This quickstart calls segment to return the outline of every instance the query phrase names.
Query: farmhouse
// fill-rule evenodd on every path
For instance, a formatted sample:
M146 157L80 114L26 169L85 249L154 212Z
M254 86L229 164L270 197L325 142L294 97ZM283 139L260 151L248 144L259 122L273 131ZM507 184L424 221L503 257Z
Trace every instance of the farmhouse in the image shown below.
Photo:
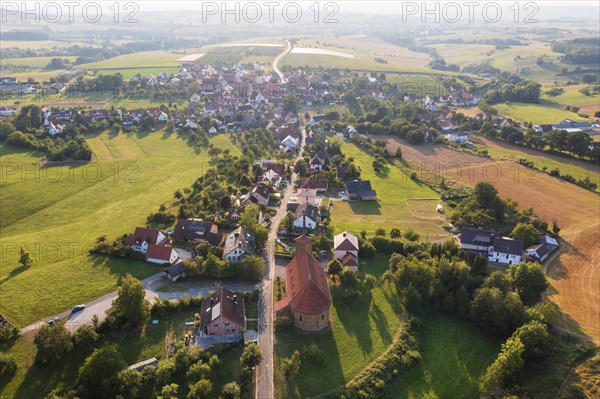
M587 122L575 122L569 119L566 119L558 124L552 126L554 130L564 130L568 132L587 131L592 129L591 123Z
M200 327L202 334L207 335L227 336L228 339L241 339L245 326L245 320L244 299L241 295L237 295L231 291L222 287L202 301L200 317Z
M502 237L493 232L489 232L473 228L463 227L461 230L460 245L461 249L485 252L489 261L504 264L519 264L523 253L523 242L506 237Z
M551 253L558 249L559 245L557 240L549 236L545 235L540 235L538 238L538 243L526 249L528 259L537 262L542 262L546 260Z
M323 266L318 261L312 254L312 240L304 235L296 239L296 255L286 268L286 282L287 296L275 304L274 311L279 315L288 315L293 318L295 327L304 331L320 331L329 326L330 315L329 311L332 303L332 299Z
M354 181L349 181L345 183L345 188L347 195L349 199L368 200L376 200L377 196L376 191L372 189L370 180L356 180Z
M253 255L255 252L255 245L254 238L241 227L238 227L237 229L227 235L224 249L223 258L232 262L241 262L245 257Z
M309 203L306 202L299 205L296 210L294 216L294 220L293 224L296 228L313 230L318 226L319 220L319 211L317 207Z
M343 266L349 267L351 269L356 272L358 271L358 262L359 246L358 237L346 231L334 236L334 257L340 260Z
M146 261L151 263L162 264L171 264L178 259L178 255L176 251L171 247L161 245L149 244L147 248L146 255Z
M140 227L136 227L135 232L131 235L127 236L125 240L125 244L131 246L134 251L146 254L149 245L165 246L168 241L167 237L160 230Z

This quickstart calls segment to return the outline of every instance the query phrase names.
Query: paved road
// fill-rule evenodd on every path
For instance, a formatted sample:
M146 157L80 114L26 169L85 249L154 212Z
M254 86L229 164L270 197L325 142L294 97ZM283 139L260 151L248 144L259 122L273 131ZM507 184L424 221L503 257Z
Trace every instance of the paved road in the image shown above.
M294 173L290 182L287 187L278 210L271 223L268 240L266 246L267 267L262 284L259 305L259 338L258 343L262 352L264 357L262 362L258 365L256 376L256 399L274 399L274 394L273 376L274 358L273 350L274 340L273 321L274 317L273 310L273 283L275 279L275 251L278 227L286 213L287 208L287 204L294 190L294 186L295 182L299 177ZM299 154L302 154L305 144L305 136L303 132ZM300 159L302 155L299 155L296 160Z
M286 45L285 50L281 53L273 60L272 67L275 73L277 73L279 77L281 82L285 83L285 79L283 74L279 69L278 64L281 58L285 55L290 51L291 51L291 46L290 42L286 40Z
M158 273L141 281L146 289L146 299L152 303L156 297L170 299L177 299L186 293L189 296L198 296L196 295L208 296L210 292L216 290L220 285L212 281L181 281L177 283L181 290L174 292L160 292L156 290L169 282L164 278L162 273ZM66 318L65 326L69 331L73 332L80 326L86 324L91 324L93 316L97 315L100 322L106 318L106 313L111 306L113 301L117 296L117 291L115 291L86 303L86 307L83 311L72 314L69 310L56 315L64 320ZM258 289L258 285L239 281L226 281L222 283L224 287L233 291L248 292ZM46 321L51 319L56 316L52 316L23 328L20 332L25 333L34 331L44 325Z

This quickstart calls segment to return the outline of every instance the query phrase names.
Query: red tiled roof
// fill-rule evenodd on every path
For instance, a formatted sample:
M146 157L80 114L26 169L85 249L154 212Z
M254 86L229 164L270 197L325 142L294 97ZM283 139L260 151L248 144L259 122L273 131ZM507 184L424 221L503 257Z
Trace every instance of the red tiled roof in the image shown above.
M345 266L358 266L358 261L356 257L351 253L347 253L341 260L342 265Z
M318 261L312 254L311 249L312 240L306 236L302 236L296 239L297 247L296 246L297 253L286 269L286 283L290 308L295 311L305 314L320 314L328 310L332 302L331 296L323 266Z
M124 240L127 245L136 245L140 244L146 240L149 244L157 244L158 237L160 230L138 227L137 226L134 234L130 235Z
M221 316L226 319L239 325L244 325L244 299L242 295L237 295L233 292L225 288L221 287L221 288L202 301L201 308L201 329L203 329L211 322Z
M150 244L147 249L146 256L148 258L158 259L168 261L170 260L171 255L173 248L171 247L162 246L158 245Z

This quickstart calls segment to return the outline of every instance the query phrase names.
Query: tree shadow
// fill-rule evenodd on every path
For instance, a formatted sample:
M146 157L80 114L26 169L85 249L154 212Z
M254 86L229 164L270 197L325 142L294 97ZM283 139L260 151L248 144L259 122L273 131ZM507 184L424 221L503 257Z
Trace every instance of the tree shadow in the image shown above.
M9 273L9 274L0 280L0 285L17 276L26 270L30 268L28 267L23 266L19 266L15 268Z
M387 345L391 344L393 340L392 336L389 332L389 324L384 314L381 310L379 306L373 300L372 310L369 315L373 320L375 324L383 342Z
M332 293L333 301L333 305L336 309L339 320L348 334L353 335L357 340L361 350L365 353L371 353L373 345L371 335L371 331L372 327L368 316L371 303L371 299L365 295L357 296L349 305L343 297L341 290L337 289Z

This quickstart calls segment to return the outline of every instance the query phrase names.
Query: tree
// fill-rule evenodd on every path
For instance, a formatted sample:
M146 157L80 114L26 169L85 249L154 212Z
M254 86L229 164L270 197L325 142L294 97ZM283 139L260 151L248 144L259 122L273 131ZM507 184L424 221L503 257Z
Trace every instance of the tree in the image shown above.
M265 262L263 258L259 256L248 256L241 261L239 265L239 273L237 273L237 276L242 279L252 281L260 281L264 274L266 267Z
M189 399L204 399L208 398L211 394L213 387L212 382L206 379L201 379L201 380L190 386L190 390L187 397Z
M479 325L483 330L490 334L502 334L513 330L522 324L525 319L525 310L518 294L512 292L504 293L496 287L490 288L484 288L478 290L471 304L471 316L475 323Z
M202 379L208 379L212 373L211 367L207 364L203 363L196 363L190 367L186 373L186 378L191 381L194 382L200 381Z
M367 291L370 297L372 292L372 291L378 283L378 282L377 278L370 274L366 274L363 279L362 284L363 288Z
M30 267L33 261L32 260L29 253L25 251L23 247L21 247L20 250L20 255L19 262L23 268L27 268Z
M527 358L543 356L546 352L550 345L550 337L548 331L547 325L536 320L532 320L518 328L512 335L513 338L518 338L523 344L525 349L524 356Z
M384 228L377 228L375 231L375 235L378 236L384 237L386 236L386 232Z
M305 160L303 159L299 159L294 166L293 172L304 178L308 173L308 167Z
M473 193L476 200L478 204L481 208L489 208L490 206L495 200L498 194L497 190L491 183L485 182L480 182L475 185Z
M523 241L524 247L527 248L536 242L538 234L537 229L533 225L524 223L518 223L512 231L510 235L513 238L517 240Z
M412 241L418 241L420 237L418 233L417 233L413 230L409 228L405 231L404 236L407 240Z
M339 276L343 269L343 266L339 259L335 258L328 263L327 272L330 276Z
M143 378L141 372L134 369L126 369L119 372L117 376L117 389L121 397L137 397L139 389L142 384L142 380Z
M129 274L126 274L122 281L122 283L118 290L118 296L109 310L107 318L111 327L115 328L119 327L130 328L140 327L146 324L150 317L150 306L148 302L145 298L145 288L141 282Z
M508 270L513 286L523 302L527 305L532 306L539 302L543 293L548 288L548 283L543 272L540 264L531 262L523 262L518 265L512 265Z
M283 110L286 112L292 112L293 114L297 114L300 104L300 99L297 95L291 94L287 94L283 99Z
M241 391L239 385L235 382L230 382L226 384L225 384L223 388L223 394L222 392L223 399L240 399L241 393Z
M260 349L256 343L252 342L246 346L240 358L240 361L243 367L247 367L251 368L257 366L263 360L263 355Z
M95 350L86 360L79 370L79 382L83 391L88 393L89 396L104 398L111 398L115 397L116 375L127 366L122 356L114 346L106 346Z
M91 346L99 337L98 333L95 330L91 325L81 325L75 332L73 336L73 340L75 345L80 345L82 344L87 346Z
M340 285L347 291L355 291L358 287L360 283L356 273L351 269L347 267L344 267L339 275Z
M401 230L397 228L392 228L390 231L390 237L393 239L400 239L401 237Z
M174 131L175 127L174 121L171 119L169 119L166 124L166 130L169 131Z
M71 335L61 324L55 324L53 325L46 325L42 326L35 337L34 342L37 346L36 363L40 365L44 365L62 358L65 354L71 350L73 346Z
M179 388L178 384L173 383L168 385L163 386L157 399L177 399L177 392Z
M523 354L525 350L523 343L517 338L510 338L506 343L502 345L502 349L496 360L488 367L481 380L480 388L483 393L487 393L496 387L505 388L514 380L524 365Z
M301 363L300 358L300 354L298 350L295 350L291 357L282 359L281 366L287 378L290 380L298 374L300 370Z

